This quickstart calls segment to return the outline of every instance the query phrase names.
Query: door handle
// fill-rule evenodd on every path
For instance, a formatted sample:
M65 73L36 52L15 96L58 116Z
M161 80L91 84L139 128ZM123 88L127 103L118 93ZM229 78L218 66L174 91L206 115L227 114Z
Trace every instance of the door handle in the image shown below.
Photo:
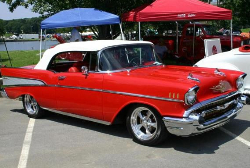
M58 80L63 80L67 77L65 76L60 76L59 75Z

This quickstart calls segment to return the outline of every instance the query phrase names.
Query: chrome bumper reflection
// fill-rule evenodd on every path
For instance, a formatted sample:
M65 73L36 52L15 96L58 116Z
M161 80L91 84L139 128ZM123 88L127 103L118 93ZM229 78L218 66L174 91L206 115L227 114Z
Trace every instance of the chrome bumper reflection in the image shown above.
M232 119L236 117L242 109L244 107L243 106L242 102L238 102L236 107L233 109L216 118L214 118L201 124L200 122L199 124L200 118L202 116L191 116L187 118L180 118L164 117L163 120L166 127L169 132L178 136L190 136L202 133L213 129L221 126L227 123Z
M5 90L4 89L0 91L2 97L5 98L9 98Z

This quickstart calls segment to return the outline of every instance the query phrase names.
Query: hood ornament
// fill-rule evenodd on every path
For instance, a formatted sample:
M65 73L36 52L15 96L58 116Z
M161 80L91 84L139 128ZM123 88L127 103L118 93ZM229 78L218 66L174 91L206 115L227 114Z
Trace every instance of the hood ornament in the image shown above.
M217 67L214 72L214 74L222 76L226 76L225 73L221 72Z
M201 81L197 78L193 77L193 74L191 73L190 72L187 78L188 79L193 80L197 82L199 82Z

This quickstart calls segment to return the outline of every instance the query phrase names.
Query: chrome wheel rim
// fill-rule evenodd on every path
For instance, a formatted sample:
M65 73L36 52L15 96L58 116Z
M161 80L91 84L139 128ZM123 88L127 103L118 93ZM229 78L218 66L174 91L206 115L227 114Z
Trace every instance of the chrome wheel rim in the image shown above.
M33 97L29 95L25 95L24 97L24 101L25 107L27 111L27 113L32 114L34 114L38 112L38 105L36 101Z
M136 137L141 140L148 140L152 139L155 135L157 131L157 121L156 117L153 112L149 109L144 107L138 107L132 112L130 120L131 127Z

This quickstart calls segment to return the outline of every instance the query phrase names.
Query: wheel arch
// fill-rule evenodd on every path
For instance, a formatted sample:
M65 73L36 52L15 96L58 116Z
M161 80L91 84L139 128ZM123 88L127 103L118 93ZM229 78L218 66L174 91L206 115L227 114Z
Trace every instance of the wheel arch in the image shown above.
M159 110L159 108L158 108L154 105L150 103L142 101L139 101L135 102L131 102L122 107L119 111L114 118L113 118L111 123L114 124L118 124L127 122L126 121L126 115L128 114L129 110L130 109L135 106L142 105L146 106L153 109L161 116Z

